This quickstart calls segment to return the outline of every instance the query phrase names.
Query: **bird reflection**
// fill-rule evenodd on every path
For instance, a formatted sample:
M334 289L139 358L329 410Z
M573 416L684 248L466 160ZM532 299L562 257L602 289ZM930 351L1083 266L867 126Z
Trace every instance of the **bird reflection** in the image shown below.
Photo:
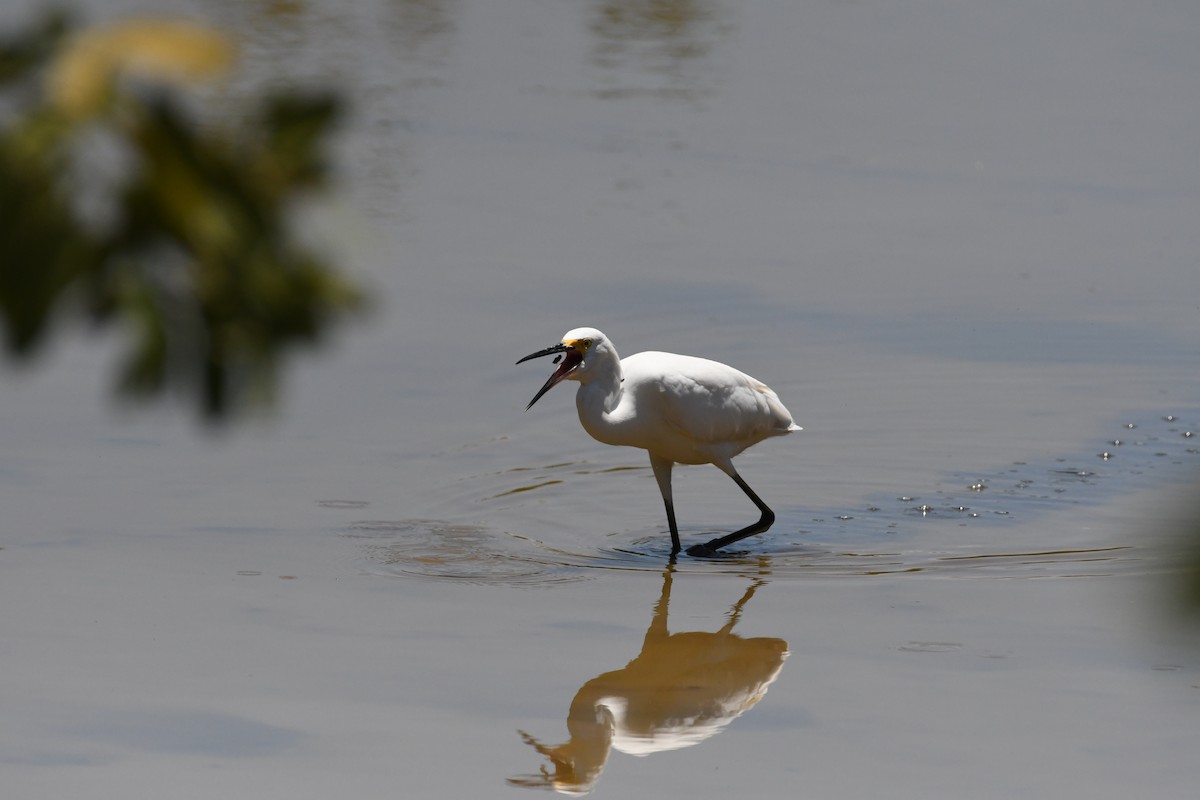
M775 638L743 638L732 632L749 600L766 581L756 578L728 613L728 622L717 632L668 632L668 611L674 566L664 571L662 591L639 655L623 668L603 674L585 683L572 701L566 722L571 738L561 745L546 745L524 731L518 731L524 741L549 760L550 767L543 765L539 774L509 778L510 785L552 789L564 794L581 795L590 792L605 766L611 749L638 756L693 746L713 736L760 701L780 671L788 653L786 641Z

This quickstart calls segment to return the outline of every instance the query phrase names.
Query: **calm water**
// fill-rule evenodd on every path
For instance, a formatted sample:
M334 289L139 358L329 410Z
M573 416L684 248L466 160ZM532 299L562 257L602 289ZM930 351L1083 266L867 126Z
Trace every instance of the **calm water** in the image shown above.
M6 670L0 776L14 797L522 797L539 785L609 797L1074 797L1180 796L1199 780L1200 662L1160 616L1155 591L1174 567L1166 535L1200 469L1199 315L1199 13L1186 4L791 3L404 0L372 3L164 3L242 34L246 69L229 99L271 80L332 83L350 92L357 112L339 142L343 192L310 225L377 294L379 312L328 350L296 364L279 415L213 439L167 411L115 408L104 401L109 344L62 341L38 369L6 373L0 389L0 641ZM723 560L668 563L665 521L645 454L597 445L577 425L569 386L522 412L550 365L512 363L581 324L604 328L622 354L660 348L726 360L773 385L805 431L744 453L738 469L779 515L775 528ZM680 534L690 543L750 522L754 509L715 468L676 470ZM94 19L139 10L138 3L95 2Z

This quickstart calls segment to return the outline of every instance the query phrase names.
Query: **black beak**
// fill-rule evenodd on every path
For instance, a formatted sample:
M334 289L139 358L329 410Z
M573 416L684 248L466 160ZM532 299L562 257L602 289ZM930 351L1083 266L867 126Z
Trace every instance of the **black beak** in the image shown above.
M526 410L532 407L544 394L561 381L583 361L582 353L560 342L559 344L531 354L524 357L515 363L519 364L531 359L556 354L566 354L560 357L562 362L528 404ZM559 359L554 360L557 364Z
M526 356L520 359L516 364L519 364L532 359L545 356L564 352L568 349L566 344L561 343Z

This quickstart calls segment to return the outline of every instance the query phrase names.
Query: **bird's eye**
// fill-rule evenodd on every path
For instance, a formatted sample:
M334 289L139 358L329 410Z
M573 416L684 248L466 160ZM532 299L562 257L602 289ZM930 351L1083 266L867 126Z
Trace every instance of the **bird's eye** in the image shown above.
M593 343L593 340L589 339L583 339L580 343L584 351L589 350Z

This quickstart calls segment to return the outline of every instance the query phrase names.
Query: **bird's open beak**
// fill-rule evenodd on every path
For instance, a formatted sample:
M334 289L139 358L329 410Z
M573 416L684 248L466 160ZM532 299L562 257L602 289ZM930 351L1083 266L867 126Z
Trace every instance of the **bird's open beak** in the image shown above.
M526 407L526 411L550 389L565 378L583 362L583 356L578 350L563 343L556 345L526 356L515 363L519 364L531 359L559 353L565 354L560 364Z

